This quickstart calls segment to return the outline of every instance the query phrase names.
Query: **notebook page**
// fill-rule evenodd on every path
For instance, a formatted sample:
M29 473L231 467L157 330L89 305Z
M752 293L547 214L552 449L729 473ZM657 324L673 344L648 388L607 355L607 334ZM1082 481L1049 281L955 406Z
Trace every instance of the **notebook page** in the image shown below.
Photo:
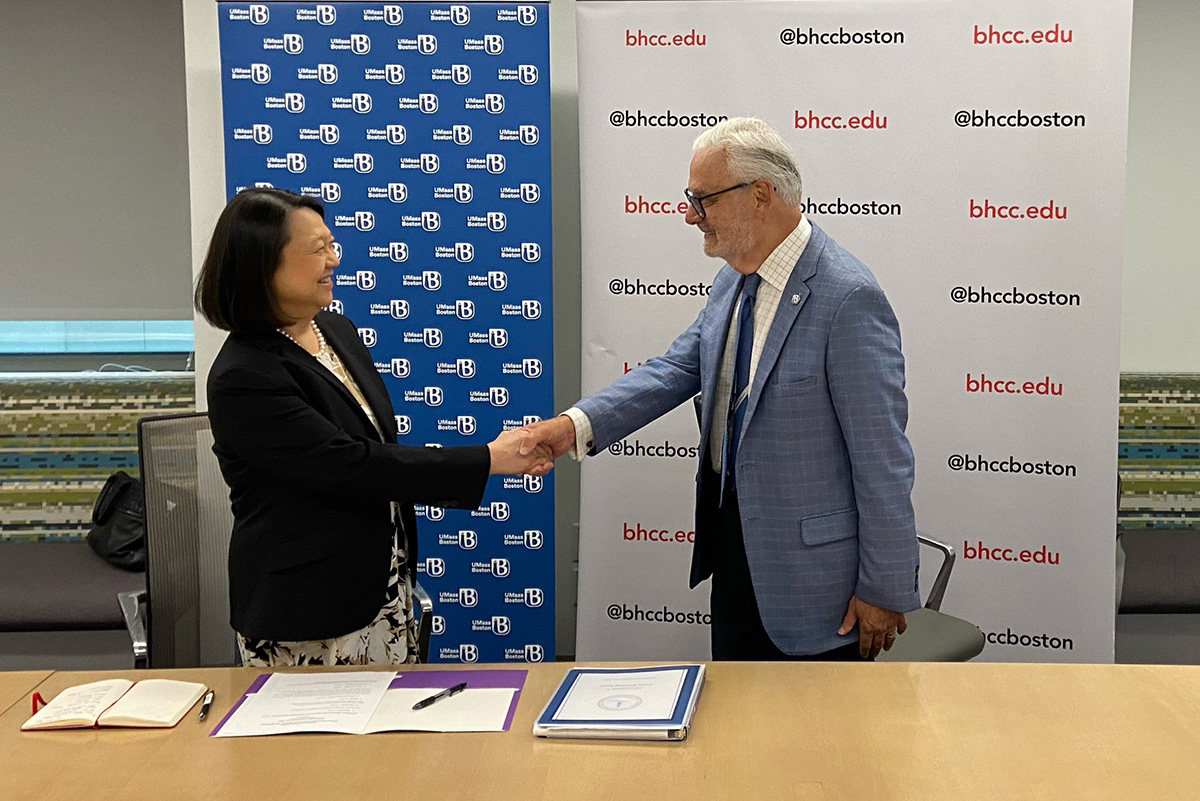
M129 690L133 683L123 679L112 679L71 687L61 692L22 726L22 730L45 728L91 727L95 722L98 716Z
M138 682L99 718L99 725L122 726L170 727L176 724L208 690L204 684L162 679L146 679Z

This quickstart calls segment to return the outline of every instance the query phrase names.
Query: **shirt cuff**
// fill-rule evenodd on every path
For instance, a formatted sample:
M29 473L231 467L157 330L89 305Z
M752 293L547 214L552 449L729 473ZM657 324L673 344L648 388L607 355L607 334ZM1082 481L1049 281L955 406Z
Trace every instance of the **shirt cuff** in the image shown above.
M580 462L584 459L591 447L593 438L593 433L590 421L586 414L578 408L572 407L562 413L571 420L575 428L575 444L567 453L573 459Z

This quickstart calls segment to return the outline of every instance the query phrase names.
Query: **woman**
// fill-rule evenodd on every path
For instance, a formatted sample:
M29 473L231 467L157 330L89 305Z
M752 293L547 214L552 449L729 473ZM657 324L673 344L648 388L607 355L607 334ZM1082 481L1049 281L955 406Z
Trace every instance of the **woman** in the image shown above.
M234 196L218 220L196 289L195 306L211 324L231 332L212 366L206 389L215 451L231 495L234 523L229 558L231 620L245 665L400 663L415 660L415 636L410 589L417 560L414 503L471 509L479 505L489 473L544 473L551 468L545 449L521 457L522 430L505 432L487 445L440 448L395 445L396 431L389 395L351 321L321 309L331 303L332 275L339 262L319 202L283 190L253 188Z

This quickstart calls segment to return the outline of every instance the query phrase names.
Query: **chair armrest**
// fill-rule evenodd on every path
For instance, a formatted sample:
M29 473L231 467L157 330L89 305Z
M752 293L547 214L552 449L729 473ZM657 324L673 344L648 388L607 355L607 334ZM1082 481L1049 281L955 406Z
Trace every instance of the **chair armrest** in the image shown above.
M433 602L427 591L418 583L413 583L412 592L415 605L420 611L417 633L417 657L419 662L424 663L428 662L429 643L432 627Z
M948 544L934 539L918 532L917 537L920 543L930 546L942 552L943 560L924 607L935 611L939 611L956 557L953 547Z
M146 592L143 590L118 593L117 597L131 641L135 668L145 668L149 667L146 616Z

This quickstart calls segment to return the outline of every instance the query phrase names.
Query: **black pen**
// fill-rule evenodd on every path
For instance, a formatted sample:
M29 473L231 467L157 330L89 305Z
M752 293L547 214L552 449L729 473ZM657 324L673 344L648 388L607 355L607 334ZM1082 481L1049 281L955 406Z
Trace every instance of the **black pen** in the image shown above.
M467 683L464 681L438 693L420 701L413 705L412 710L418 710L424 708L434 703L441 698L449 697L462 691L467 688Z
M214 696L214 692L210 690L206 694L203 699L201 708L199 714L199 720L201 721L205 720L211 707Z

